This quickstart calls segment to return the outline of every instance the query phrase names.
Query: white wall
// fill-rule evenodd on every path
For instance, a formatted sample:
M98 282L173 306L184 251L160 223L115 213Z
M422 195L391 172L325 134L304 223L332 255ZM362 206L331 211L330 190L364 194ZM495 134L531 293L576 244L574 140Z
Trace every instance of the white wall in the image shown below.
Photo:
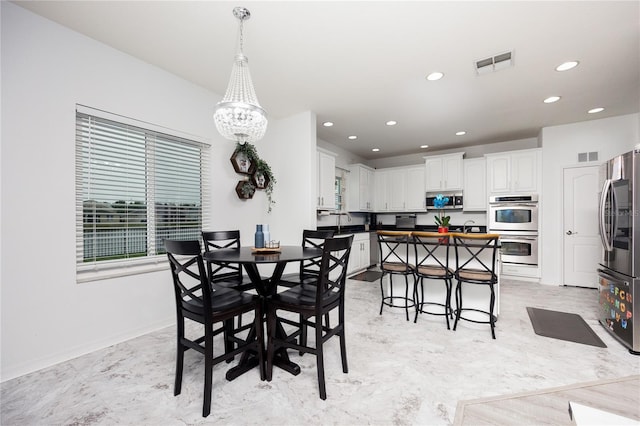
M460 147L435 151L427 150L421 153L405 155L393 157L388 157L372 160L365 161L364 163L374 168L384 168L402 166L415 165L424 163L424 156L441 155L450 153L465 152L464 158L479 158L486 154L540 147L538 138L529 138L516 140L499 142L488 144L465 147Z
M640 114L627 115L545 128L541 131L542 147L541 233L542 239L542 271L541 284L562 285L563 234L562 223L562 194L563 168L582 165L587 163L577 163L577 153L599 151L599 163L615 156L633 149L636 144L640 143Z
M10 2L1 2L2 79L1 180L1 351L0 380L5 380L172 324L176 320L169 272L164 271L80 284L75 281L75 104L79 103L203 137L211 142L212 229L240 228L244 244L252 244L256 223L273 223L273 236L280 234L284 243L298 243L301 230L315 224L313 202L304 198L314 197L315 151L315 117L309 113L282 120L271 120L265 139L257 144L258 153L269 162L278 180L275 196L278 204L270 217L267 213L266 198L261 190L249 201L241 201L234 191L240 176L234 172L229 159L234 149L234 142L223 140L216 132L212 117L214 107L220 96L38 16ZM228 76L232 63L220 63L219 71ZM308 160L293 162L288 160L287 152ZM294 212L285 218L276 215L289 211Z
M344 169L348 169L349 164L355 164L360 163L367 164L367 161L363 158L348 151L338 146L320 139L317 139L317 146L323 148L338 155L336 159L336 167Z

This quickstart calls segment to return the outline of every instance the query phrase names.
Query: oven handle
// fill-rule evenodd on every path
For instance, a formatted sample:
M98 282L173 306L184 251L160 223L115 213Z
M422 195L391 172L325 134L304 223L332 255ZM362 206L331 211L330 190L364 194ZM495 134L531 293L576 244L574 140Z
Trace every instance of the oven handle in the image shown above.
M491 203L490 205L493 207L537 207L537 204L527 203Z

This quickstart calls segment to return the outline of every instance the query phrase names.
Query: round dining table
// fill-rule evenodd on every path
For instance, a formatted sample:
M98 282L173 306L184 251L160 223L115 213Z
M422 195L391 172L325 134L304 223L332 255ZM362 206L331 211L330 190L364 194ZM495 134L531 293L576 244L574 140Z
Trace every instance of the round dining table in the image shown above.
M237 263L243 266L256 289L263 302L263 311L265 313L269 298L277 292L277 285L282 275L287 263L317 258L322 256L322 250L317 248L310 248L299 246L281 246L277 249L256 249L252 247L242 247L238 249L222 249L205 252L203 256L205 261L213 263ZM259 362L257 355L248 351L241 356L239 364L228 371L226 375L227 380L232 380L249 370L257 366ZM275 352L273 365L277 366L295 375L300 374L300 367L289 359L285 347ZM258 268L262 264L276 264L270 277L265 278L260 275ZM276 334L280 337L286 336L282 323L276 322ZM249 340L255 336L256 331L252 328L249 332ZM266 334L262 333L265 338L265 348L266 346Z

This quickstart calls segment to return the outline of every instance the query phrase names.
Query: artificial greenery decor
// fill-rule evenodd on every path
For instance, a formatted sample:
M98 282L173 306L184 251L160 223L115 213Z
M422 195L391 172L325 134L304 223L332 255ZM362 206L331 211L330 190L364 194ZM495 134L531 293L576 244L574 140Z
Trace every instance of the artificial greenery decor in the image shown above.
M250 181L247 181L242 185L241 190L242 193L245 198L250 198L253 194L254 193L256 188Z
M250 161L255 164L255 174L261 174L265 177L266 186L264 187L268 202L268 212L272 212L272 207L275 202L273 199L273 192L276 181L275 177L268 163L260 158L254 145L247 142L243 144L236 142L235 151L237 153L242 153ZM255 185L251 184L253 191L256 189Z
M267 162L259 158L256 161L256 173L261 173L265 178L267 183L265 188L265 192L267 196L268 204L268 212L270 213L272 210L272 205L276 203L273 199L273 191L276 180L270 167Z

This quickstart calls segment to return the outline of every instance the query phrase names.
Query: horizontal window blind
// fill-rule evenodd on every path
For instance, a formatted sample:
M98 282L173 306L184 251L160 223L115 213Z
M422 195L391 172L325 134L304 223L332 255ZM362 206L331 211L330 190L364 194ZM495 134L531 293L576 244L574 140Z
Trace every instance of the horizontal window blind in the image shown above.
M76 109L76 252L78 281L86 281L154 270L165 264L163 240L168 239L200 239L201 230L208 227L209 197L209 148L207 144L153 129L151 125L86 107Z

